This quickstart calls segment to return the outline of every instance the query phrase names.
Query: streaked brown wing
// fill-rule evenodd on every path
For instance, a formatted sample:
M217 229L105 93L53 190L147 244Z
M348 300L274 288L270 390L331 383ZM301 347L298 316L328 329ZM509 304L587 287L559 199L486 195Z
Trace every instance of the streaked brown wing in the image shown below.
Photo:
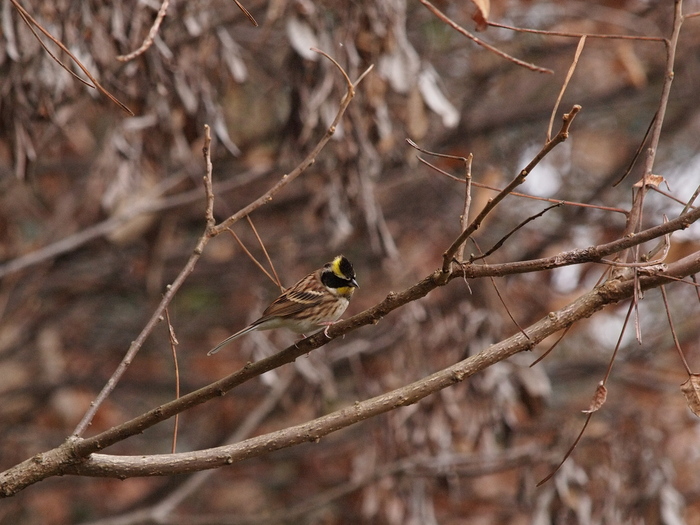
M320 304L324 295L323 291L316 289L318 280L314 274L307 276L285 292L268 306L268 308L264 311L260 321L266 320L272 317L286 317L298 314L307 308Z

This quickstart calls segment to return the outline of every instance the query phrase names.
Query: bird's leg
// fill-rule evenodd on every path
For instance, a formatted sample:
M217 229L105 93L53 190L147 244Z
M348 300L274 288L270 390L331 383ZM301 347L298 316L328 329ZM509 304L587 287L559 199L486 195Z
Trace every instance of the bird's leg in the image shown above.
M326 337L326 338L331 339L330 335L329 335L328 331L331 326L337 322L338 321L329 321L331 322L326 322L318 323L326 328L322 331Z

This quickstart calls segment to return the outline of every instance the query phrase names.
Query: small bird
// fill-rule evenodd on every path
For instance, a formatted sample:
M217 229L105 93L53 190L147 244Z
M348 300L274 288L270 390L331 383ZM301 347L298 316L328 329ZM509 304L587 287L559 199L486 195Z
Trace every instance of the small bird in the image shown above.
M325 326L326 336L329 327L339 319L348 306L349 301L358 285L353 267L345 256L339 254L331 262L327 263L321 268L311 273L286 290L265 309L262 316L248 326L228 337L207 353L208 356L215 354L224 346L236 338L255 330L266 330L284 327L298 333L313 333Z

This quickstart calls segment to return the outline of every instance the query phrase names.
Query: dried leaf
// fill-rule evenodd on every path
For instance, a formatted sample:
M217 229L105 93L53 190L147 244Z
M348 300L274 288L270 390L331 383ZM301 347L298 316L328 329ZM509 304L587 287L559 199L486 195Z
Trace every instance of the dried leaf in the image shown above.
M418 54L412 46L397 46L392 52L383 54L379 59L378 70L381 76L388 80L393 90L399 93L404 94L408 93L411 87L415 85L415 79L419 72L420 64L420 60Z
M306 60L317 61L320 55L310 50L312 48L319 47L319 41L311 26L307 23L297 17L290 17L287 22L286 29L287 36L291 45L296 52Z
M600 381L590 405L588 409L583 411L583 413L591 413L595 412L601 408L605 402L607 397L607 389L602 381Z
M664 177L659 175L650 174L646 178L646 186L650 186L659 187L661 183L665 181ZM644 184L645 179L643 177L632 186L639 188Z
M630 84L637 89L643 89L648 83L648 78L645 64L641 57L637 54L635 46L629 41L621 41L616 44L615 49L619 66L625 74Z
M444 126L448 128L454 128L459 122L460 117L459 112L446 97L438 85L438 76L432 66L428 66L420 72L418 83L419 89L427 106L441 117Z
M487 20L489 15L490 7L490 0L472 0L472 2L476 7L477 9L472 18L476 24L476 30L481 31L485 30L488 26Z
M691 374L688 380L681 385L681 390L684 394L686 398L688 406L693 413L700 418L700 374Z

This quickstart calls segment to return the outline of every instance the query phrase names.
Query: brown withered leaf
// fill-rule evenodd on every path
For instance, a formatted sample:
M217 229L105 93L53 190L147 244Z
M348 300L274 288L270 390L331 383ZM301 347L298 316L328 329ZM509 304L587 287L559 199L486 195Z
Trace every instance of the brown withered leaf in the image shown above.
M700 374L691 374L688 380L681 385L681 389L686 398L688 406L693 413L700 418Z
M487 21L488 19L490 8L490 0L472 0L472 2L476 7L477 9L472 17L472 18L476 24L476 31L482 31L486 29L488 25Z
M646 185L649 186L659 187L661 183L665 181L664 177L659 175L650 174L650 175L646 177ZM641 188L644 183L644 179L642 178L634 184L634 187Z
M583 413L592 413L598 410L602 407L606 400L607 396L607 389L602 381L600 381L597 388L590 405L588 409L584 410L583 409Z

